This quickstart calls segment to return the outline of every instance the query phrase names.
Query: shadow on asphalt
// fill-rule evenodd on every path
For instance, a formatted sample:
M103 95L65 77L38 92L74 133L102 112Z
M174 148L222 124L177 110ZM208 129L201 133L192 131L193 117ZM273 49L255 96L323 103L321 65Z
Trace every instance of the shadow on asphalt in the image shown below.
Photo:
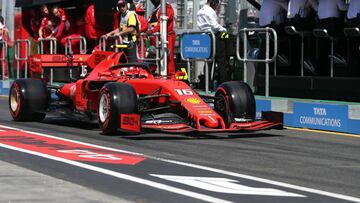
M215 140L238 139L251 139L269 137L279 137L283 135L267 134L266 131L254 132L220 133L199 133L195 132L183 133L167 133L159 131L146 129L139 133L129 133L118 131L117 133L110 135L104 135L99 131L99 135L107 137L118 137L122 139L137 140L183 140L202 139ZM84 130L99 130L98 124L93 122L92 123L88 122L81 121L68 119L64 118L46 118L42 123L56 126L61 127L61 126L74 128L78 128Z
M88 122L75 120L63 118L46 118L46 119L41 122L41 123L48 124L52 125L69 127L82 129L85 130L99 130L99 128L98 123Z
M200 139L211 140L217 140L238 139L252 139L256 138L273 137L279 137L283 135L265 134L267 133L256 132L258 133L236 133L228 134L224 133L220 134L213 135L215 134L204 134L190 133L184 134L164 133L164 135L153 134L151 133L147 134L147 133L136 135L129 135L125 136L120 134L120 132L118 135L125 139L136 140L191 140L195 139L196 140Z

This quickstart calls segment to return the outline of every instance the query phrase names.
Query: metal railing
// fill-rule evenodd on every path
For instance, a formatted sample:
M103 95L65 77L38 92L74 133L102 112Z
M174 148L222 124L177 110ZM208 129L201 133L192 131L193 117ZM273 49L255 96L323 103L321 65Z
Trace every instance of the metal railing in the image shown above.
M185 34L202 34L211 36L212 42L212 48L211 52L212 54L210 58L208 59L203 59L189 58L185 58L183 55L183 49L181 41L180 44L180 51L181 59L185 61L187 61L187 70L189 81L191 81L190 66L190 62L197 61L204 61L205 63L205 69L204 73L205 77L205 92L208 93L209 91L209 71L208 62L213 61L212 66L211 78L212 76L213 78L215 66L215 60L214 62L216 50L216 38L214 33L212 32L193 32L189 31L183 33L181 39L182 41L184 33Z
M41 38L43 39L39 39L37 43L38 51L39 54L44 54L44 42L48 42L49 53L47 54L57 54L57 39L55 38ZM51 68L50 71L50 84L53 84L53 68ZM41 77L42 79L44 76L44 70L42 70Z
M5 70L6 66L5 63L7 63L7 55L8 49L7 42L2 40L3 41L0 41L1 50L0 51L1 51L0 56L0 61L2 68L2 80L5 80Z
M57 42L56 38L40 38L42 39L38 39L37 46L37 50L38 54L44 54L44 42L49 42L49 54L57 54Z
M106 43L107 39L105 35L101 35L103 36L100 36L99 41L99 50L102 51L106 51Z
M106 51L106 45L109 43L107 43L109 39L113 39L113 42L115 42L111 45L115 46L115 51L118 52L119 52L120 48L118 48L118 46L124 44L124 43L123 39L121 35L114 35L107 37L104 35L102 35L99 40L99 47L100 51Z
M140 46L141 54L139 53L139 49L136 49L136 54L138 58L140 61L149 62L155 62L157 67L160 68L161 66L161 61L164 56L165 55L161 54L161 46L160 42L161 42L160 38L161 34L158 32L156 33L148 34L144 33L140 33L139 35L139 39L138 43L140 43ZM155 37L155 58L151 57L147 57L146 54L147 51L145 47L144 49L144 41L145 41L150 37ZM159 74L160 72L160 70L156 70L158 71Z
M236 52L238 60L244 62L244 82L247 82L247 63L250 62L260 63L264 63L266 64L265 69L265 97L268 98L269 96L269 63L274 62L277 56L278 49L277 40L278 40L276 31L271 28L267 27L265 28L245 28L240 30L238 35L237 36L237 41ZM256 59L248 58L248 54L247 56L248 50L248 32L256 32L260 34L264 34L266 37L266 42L265 58L263 59ZM270 34L274 35L273 36L274 48L274 52L272 57L270 59ZM240 52L240 41L241 35L242 33L243 41L243 49L244 55L245 56L241 57Z
M161 60L163 59L164 55L165 54L161 54L161 43L160 36L161 36L159 32L150 34L142 33L138 34L138 44L135 45L136 55L138 59L139 60L145 62L155 62L158 69L157 71L160 72L161 64ZM115 35L107 37L103 34L99 39L99 50L101 51L105 51L107 50L107 46L114 46L115 50L115 52L119 52L119 51L124 48L119 45L128 45L123 39L121 35ZM147 50L145 47L145 41L151 37L155 37L155 58L153 57L147 57ZM112 39L112 44L108 43L109 39ZM138 46L139 44L141 52L139 51Z
M16 68L17 72L16 74L16 78L19 79L20 77L20 65L21 61L24 61L25 70L24 77L27 78L28 66L28 62L30 54L30 41L26 39L17 39L15 43L15 52ZM22 57L21 54L21 46L24 42L25 44L25 57Z
M75 40L79 40L79 54L86 54L87 50L87 45L86 38L82 36L78 36L80 37L68 37L66 38L65 51L65 55L72 54L73 54L72 42Z

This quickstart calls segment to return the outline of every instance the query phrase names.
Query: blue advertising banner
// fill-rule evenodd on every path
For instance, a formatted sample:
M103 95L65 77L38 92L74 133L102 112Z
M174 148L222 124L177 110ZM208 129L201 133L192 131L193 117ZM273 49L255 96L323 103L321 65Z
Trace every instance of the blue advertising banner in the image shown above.
M346 132L348 123L348 106L346 105L326 104L308 103L294 102L293 126L298 127L310 128L315 129L335 131Z
M348 122L348 131L349 133L360 134L360 120L349 119Z
M212 40L209 34L194 34L188 33L190 34L183 34L181 42L181 48L182 54L185 59L210 59L212 55Z
M256 102L256 118L259 119L262 117L262 113L260 112L265 111L271 111L271 101L269 100L263 100L257 99Z
M7 95L9 94L9 90L12 83L13 82L7 81L0 81L0 95Z

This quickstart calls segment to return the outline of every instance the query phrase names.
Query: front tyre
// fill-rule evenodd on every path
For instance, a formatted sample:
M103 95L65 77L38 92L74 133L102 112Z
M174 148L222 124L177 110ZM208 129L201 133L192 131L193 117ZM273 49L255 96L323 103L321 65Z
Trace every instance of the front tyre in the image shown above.
M224 121L228 128L232 122L233 123L236 119L251 120L255 119L256 112L256 108L255 99L253 94L250 88L246 83L238 81L230 81L221 84L216 91L215 96L217 99L215 102L215 109L224 120Z
M110 82L104 85L104 87L100 90L98 102L98 119L99 125L101 129L104 134L108 134L115 133L120 126L121 120L120 121L121 114L130 114L137 113L138 108L137 101L137 96L135 91L133 87L127 84L123 83Z
M49 97L48 90L45 83L41 80L37 79L17 79L12 85L10 89L9 96L9 110L11 115L15 121L40 121L45 118L46 114L44 113L47 107L49 101Z

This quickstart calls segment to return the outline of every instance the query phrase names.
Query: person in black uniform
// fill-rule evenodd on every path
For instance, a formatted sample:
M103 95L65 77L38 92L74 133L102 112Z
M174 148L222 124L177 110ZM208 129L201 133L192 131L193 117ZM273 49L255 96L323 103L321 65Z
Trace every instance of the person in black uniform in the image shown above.
M301 59L301 38L297 35L292 35L288 36L290 40L290 53L289 53L291 60L291 68L293 75L301 75L301 63L304 63L304 74L309 75L315 74L312 60L314 61L313 57L315 54L314 48L313 50L310 45L315 43L315 38L310 34L315 27L316 23L316 15L318 8L318 4L317 0L290 0L288 5L287 16L287 26L294 26L297 31L310 33L304 39L304 62Z
M359 55L360 57L360 52L359 48L360 46L360 42L359 37L349 37L347 43L347 52L348 68L349 70L348 75L352 77L356 77L360 75L360 69L359 71L360 62ZM352 28L356 27L360 29L360 1L358 0L352 0L349 5L348 11L347 14L347 22L346 27L351 28Z
M278 37L278 58L277 60L282 62L277 63L278 67L278 73L284 75L288 75L289 73L288 63L289 55L288 56L289 50L288 46L289 42L285 37L284 25L285 26L286 13L288 5L288 0L264 0L260 10L259 19L259 25L262 27L269 27L274 28L276 32ZM261 44L259 56L259 59L265 59L266 53L266 43L265 36L266 35L262 34ZM265 71L265 63L259 63L257 68L256 74L263 74ZM274 43L270 40L270 58L273 54L274 49L273 45ZM271 67L270 70L274 70Z
M347 11L348 7L344 0L319 0L318 12L318 16L319 20L317 27L321 29L326 29L329 35L335 37L339 39L343 39L344 17L345 11ZM331 49L330 44L328 39L320 39L318 46L318 56L317 71L320 75L325 76L330 76L330 63L329 56ZM344 56L345 54L345 43L338 40L335 44L335 55L339 55Z

